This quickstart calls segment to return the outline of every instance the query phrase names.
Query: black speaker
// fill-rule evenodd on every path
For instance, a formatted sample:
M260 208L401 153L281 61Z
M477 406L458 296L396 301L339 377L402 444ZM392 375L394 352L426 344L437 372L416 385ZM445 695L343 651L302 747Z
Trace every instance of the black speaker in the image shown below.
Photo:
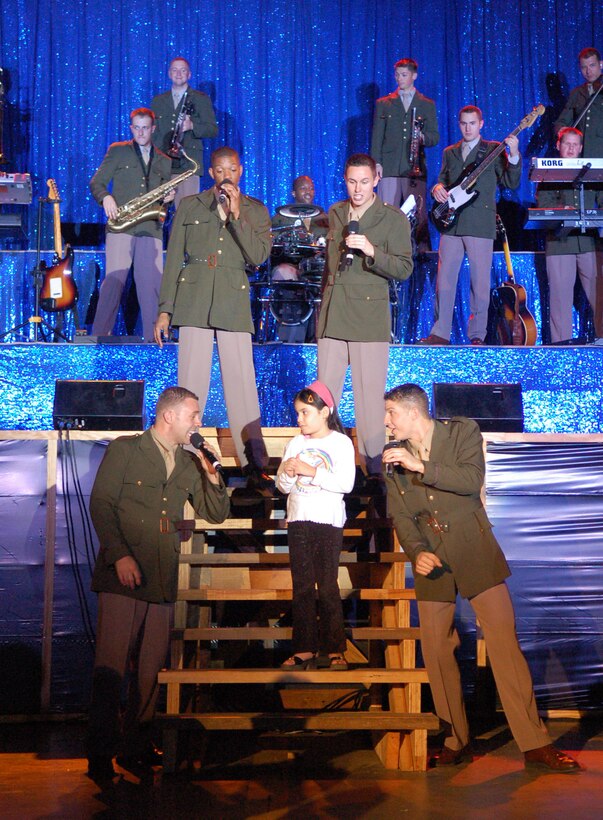
M482 432L523 432L524 422L521 384L477 384L455 383L433 383L433 398L434 414L437 418L445 420L455 416L463 416L476 420Z
M56 380L53 413L54 429L107 430L143 430L146 425L144 395L144 381Z

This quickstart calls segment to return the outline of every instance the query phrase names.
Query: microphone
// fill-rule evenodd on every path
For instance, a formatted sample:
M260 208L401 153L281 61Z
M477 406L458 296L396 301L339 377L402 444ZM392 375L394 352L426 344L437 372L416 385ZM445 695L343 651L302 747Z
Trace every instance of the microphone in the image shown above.
M215 471L222 471L222 465L215 455L211 452L205 444L205 439L200 433L195 432L190 435L189 441L194 448L200 451L202 455L206 458Z
M401 441L394 440L387 443L386 444L383 449L383 452L390 449L397 448L401 447L404 443ZM395 467L396 465L388 461L385 465L385 472L388 477L392 477L394 475Z
M351 220L348 225L348 235L357 234L359 229L359 222L356 220ZM354 257L354 253L352 249L348 248L345 257L344 262L346 267L351 265L353 261Z
M225 184L233 184L229 178L225 178L219 188L219 192L218 201L223 205L229 198L228 193L221 187Z

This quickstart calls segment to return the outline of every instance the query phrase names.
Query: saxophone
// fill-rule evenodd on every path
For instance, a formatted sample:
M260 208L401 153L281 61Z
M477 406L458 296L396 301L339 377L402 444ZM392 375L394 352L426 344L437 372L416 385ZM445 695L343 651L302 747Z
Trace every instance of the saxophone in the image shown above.
M108 219L107 226L114 232L122 232L142 222L153 219L163 223L167 213L167 208L160 200L179 184L198 171L199 165L182 150L182 155L191 163L193 167L174 178L143 195L135 198L119 207L117 216L113 219Z

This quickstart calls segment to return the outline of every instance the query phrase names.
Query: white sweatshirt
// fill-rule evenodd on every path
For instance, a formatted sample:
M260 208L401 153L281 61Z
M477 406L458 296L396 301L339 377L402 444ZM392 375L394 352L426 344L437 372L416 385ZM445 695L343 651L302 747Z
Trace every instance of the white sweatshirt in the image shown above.
M319 438L310 438L301 434L292 439L286 446L282 462L277 473L277 487L288 495L287 506L287 521L309 521L343 527L346 519L345 505L343 496L352 490L355 478L355 454L352 440L345 435L336 431L331 431L327 436ZM312 478L308 476L288 476L283 469L283 463L291 457L298 457L304 462L316 467L316 475Z

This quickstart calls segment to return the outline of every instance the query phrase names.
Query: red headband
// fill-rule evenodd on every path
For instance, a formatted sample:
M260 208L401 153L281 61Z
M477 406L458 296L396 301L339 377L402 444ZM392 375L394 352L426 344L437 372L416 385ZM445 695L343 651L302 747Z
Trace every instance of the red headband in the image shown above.
M334 408L335 404L334 399L329 389L320 381L316 380L306 388L316 393L323 401L331 412Z

